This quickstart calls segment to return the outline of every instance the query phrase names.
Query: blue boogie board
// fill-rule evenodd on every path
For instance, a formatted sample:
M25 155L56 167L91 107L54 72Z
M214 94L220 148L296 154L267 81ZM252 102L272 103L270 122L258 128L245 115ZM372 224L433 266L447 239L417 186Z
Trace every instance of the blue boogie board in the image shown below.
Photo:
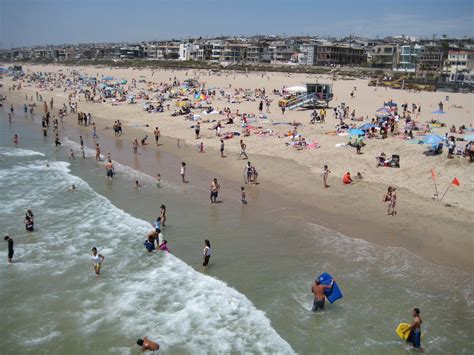
M331 304L335 302L337 300L343 298L343 295L336 282L334 282L332 288L328 289L325 290L325 293L326 297ZM322 273L318 278L321 284L324 285L330 285L333 278L330 274L326 273Z

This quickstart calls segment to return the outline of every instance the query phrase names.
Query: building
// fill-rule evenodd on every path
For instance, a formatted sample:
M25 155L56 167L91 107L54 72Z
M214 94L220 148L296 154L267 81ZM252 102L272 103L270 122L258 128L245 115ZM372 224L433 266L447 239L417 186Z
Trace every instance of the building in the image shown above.
M269 50L269 46L268 43L255 43L249 45L246 50L246 62L258 64L259 63L270 63L271 61L271 54Z
M120 59L135 59L144 58L144 49L141 45L138 45L134 46L125 46L120 48Z
M474 71L474 50L456 49L454 50L449 50L447 57L444 64L443 71L446 73L458 73L462 72L467 73Z
M417 67L418 62L422 47L418 44L411 44L407 45L403 45L399 47L398 56L398 61L396 67L392 69L398 71L411 72L415 72Z
M434 43L430 43L422 46L418 62L418 70L423 71L436 72L441 73L443 67L443 63L444 55L442 46Z
M317 45L315 44L304 44L300 46L300 51L302 55L300 58L300 63L304 65L307 65L312 66L316 65L316 53Z
M287 43L286 41L278 41L270 43L269 50L271 57L271 63L278 64L284 64L290 62L293 55L296 51L295 45L291 43Z
M383 68L390 68L396 67L398 55L398 44L380 44L373 47L370 58L370 63L372 67Z
M237 63L244 62L246 59L246 51L249 45L241 43L226 43L223 48L221 52L221 56L220 61L224 62Z
M319 65L323 65L327 66L332 65L359 65L365 62L367 57L365 50L362 48L356 48L346 44L323 44L316 47L316 63Z

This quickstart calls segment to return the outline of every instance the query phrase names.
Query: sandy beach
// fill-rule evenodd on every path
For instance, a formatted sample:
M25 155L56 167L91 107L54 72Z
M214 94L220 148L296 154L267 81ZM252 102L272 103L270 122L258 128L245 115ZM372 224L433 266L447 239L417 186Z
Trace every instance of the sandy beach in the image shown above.
M446 113L438 119L447 125L433 132L443 136L451 125L472 127L474 103L472 94L415 92L369 87L368 80L308 76L277 73L213 73L189 71L161 71L83 67L49 66L24 66L29 72L68 72L75 70L88 75L126 79L130 83L133 79L156 83L195 78L209 88L231 92L235 88L265 88L272 101L267 119L259 121L255 124L272 133L263 135L253 134L244 138L250 161L258 168L260 185L247 187L250 199L261 190L277 195L281 202L300 207L292 212L307 220L338 231L352 237L364 239L381 245L398 246L435 263L469 271L473 270L472 254L474 247L472 239L474 202L472 167L466 158L457 156L453 159L446 159L446 152L438 156L424 156L424 145L411 144L395 135L383 140L374 139L366 140L361 155L356 155L355 148L335 146L347 142L348 137L331 134L338 122L333 116L331 108L343 103L356 110L356 116L369 117L363 122L369 122L376 110L389 100L421 106L421 115L415 119L422 123L438 117L430 113L438 108L438 102L443 102ZM244 160L238 160L239 148L239 136L225 141L225 159L220 158L218 150L220 141L212 127L216 122L202 122L201 139L194 139L193 121L184 120L184 116L171 117L172 108L161 113L143 112L143 103L112 105L109 101L98 104L78 99L78 111L92 114L99 135L105 134L113 138L112 124L117 119L123 122L124 135L115 139L132 152L132 140L148 134L150 144L143 149L166 151L187 163L190 172L194 165L209 171L209 179L215 175L221 176L233 183L232 189L226 186L225 190L237 191L243 180ZM309 124L311 111L302 110L286 111L283 115L277 104L279 96L270 94L273 89L315 81L334 84L334 99L330 105L325 123ZM47 102L53 96L56 109L66 101L69 93L57 88L52 91L41 90L34 84L24 83L20 92L7 92L5 88L15 83L4 80L4 93L17 104L24 103L24 95L34 96L37 90ZM317 141L321 148L300 150L287 145L289 138L281 136L294 128L289 125L273 125L277 123L301 123L297 130L309 142ZM258 114L258 100L229 103L223 98L217 98L210 103L217 112L227 106L234 112ZM388 186L398 187L398 216L385 216L386 206L380 201ZM381 153L401 155L400 168L376 168L375 157ZM441 203L435 200L431 169L435 169L439 191L441 195L455 176L462 184L451 187ZM354 177L359 171L364 178L349 186L342 185L342 175L349 170ZM330 167L329 189L324 189L321 176L324 163ZM158 148L154 147L153 130L158 125L163 137ZM177 171L163 171L162 178L172 180L179 177ZM236 120L233 125L225 126L224 132L240 131L240 123ZM76 116L69 114L64 120L71 126L76 126ZM122 153L113 159L126 161L131 158ZM152 167L140 167L149 174L156 175ZM198 153L197 144L204 143L205 153ZM211 115L210 120L226 119L221 115ZM138 83L137 87L146 87L145 83ZM39 105L35 112L42 112Z

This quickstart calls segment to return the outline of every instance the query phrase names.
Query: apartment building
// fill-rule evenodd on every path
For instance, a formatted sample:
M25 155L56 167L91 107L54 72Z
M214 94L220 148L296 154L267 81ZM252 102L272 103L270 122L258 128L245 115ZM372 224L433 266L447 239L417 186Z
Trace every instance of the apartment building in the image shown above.
M367 57L365 50L361 48L355 48L350 45L342 44L323 44L316 47L316 63L319 65L359 65L365 62Z
M433 43L423 44L419 57L418 64L418 70L422 71L441 72L443 67L444 53L442 46L438 44Z
M371 65L371 66L379 68L390 68L396 67L397 62L398 58L398 44L380 44L374 46L371 52L371 56L369 60Z

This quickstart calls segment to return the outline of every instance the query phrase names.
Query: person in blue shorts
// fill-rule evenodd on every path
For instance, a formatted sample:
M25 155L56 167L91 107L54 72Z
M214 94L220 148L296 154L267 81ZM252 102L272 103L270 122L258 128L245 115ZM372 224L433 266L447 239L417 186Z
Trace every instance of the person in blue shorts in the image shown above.
M407 341L412 343L414 349L421 351L423 351L423 348L421 346L421 325L423 322L420 315L420 309L418 308L414 308L412 312L413 318L413 320L410 326L411 327L406 330L406 332L410 332L409 337L408 335Z

